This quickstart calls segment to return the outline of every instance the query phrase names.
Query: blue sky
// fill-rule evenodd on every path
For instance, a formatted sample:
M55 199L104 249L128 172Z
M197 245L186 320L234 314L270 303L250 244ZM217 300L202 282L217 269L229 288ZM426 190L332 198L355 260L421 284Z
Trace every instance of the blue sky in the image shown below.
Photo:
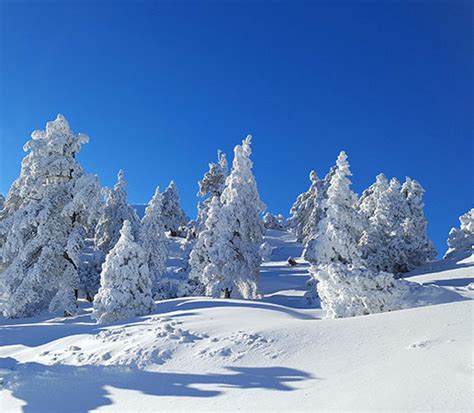
M457 217L472 206L473 171L472 122L473 109L472 8L471 1L176 1L95 1L0 1L0 192L5 193L19 172L23 145L34 129L40 129L59 112L66 115L74 131L88 133L91 139L79 156L86 171L98 174L103 185L114 185L118 168L124 168L131 203L146 203L157 185L164 187L174 178L188 215L195 216L197 183L220 148L231 157L232 147L252 132L255 172L262 199L271 211L286 214L297 195L308 188L311 168L324 175L342 149L347 151L352 166L354 189L360 193L380 172L403 179L407 175L420 181L426 190L426 214L429 220L429 234L441 253L450 227L458 224Z

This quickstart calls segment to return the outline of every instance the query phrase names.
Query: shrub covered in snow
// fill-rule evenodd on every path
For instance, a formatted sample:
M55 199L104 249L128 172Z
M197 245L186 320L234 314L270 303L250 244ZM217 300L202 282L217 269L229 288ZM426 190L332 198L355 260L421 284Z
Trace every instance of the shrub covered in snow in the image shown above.
M94 304L93 316L98 323L102 323L149 314L154 310L154 303L152 297L152 286L147 261L147 255L141 246L134 240L130 222L126 219L120 232L120 239L106 257L101 275L100 288L94 299Z
M180 205L179 195L174 181L171 181L163 194L162 205L162 219L165 230L170 232L172 236L184 235L183 230L189 221Z
M444 257L448 259L455 257L458 253L469 252L473 253L474 243L474 208L473 208L464 214L459 218L460 224L460 228L452 228L450 231L449 236L447 241L448 249Z
M252 173L251 150L251 139L250 134L243 142L235 147L232 171L226 181L226 186L220 198L213 196L210 204L204 230L200 233L190 257L191 272L190 279L199 279L206 290L206 294L215 297L234 297L253 298L257 296L259 269L261 261L260 250L263 234L263 225L260 220L259 215L264 207L259 197L255 179Z
M409 292L409 287L406 282L395 279L392 274L384 272L374 272L362 266L352 267L337 263L324 266L318 271L318 278L317 291L328 318L336 318L357 316L396 310L408 307L406 300Z
M46 130L33 132L32 138L23 148L30 153L22 161L21 174L13 184L8 194L4 209L0 211L0 279L1 289L5 292L3 308L3 312L6 317L23 317L35 315L48 308L52 312L63 312L70 315L76 312L76 292L79 287L79 276L78 269L85 236L87 229L96 218L95 214L100 210L101 197L98 179L93 175L85 175L76 158L82 144L89 142L85 134L74 134L63 116L59 114L55 120L47 123Z
M265 242L261 244L260 249L260 254L263 261L270 261L273 249L273 247L267 242Z

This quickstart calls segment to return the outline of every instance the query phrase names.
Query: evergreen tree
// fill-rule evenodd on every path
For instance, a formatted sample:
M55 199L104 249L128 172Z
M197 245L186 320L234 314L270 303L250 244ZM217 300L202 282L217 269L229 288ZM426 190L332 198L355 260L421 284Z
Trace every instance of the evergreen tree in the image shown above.
M359 243L365 264L369 268L376 271L385 271L396 274L404 270L408 264L404 246L403 223L408 211L406 202L400 191L400 183L395 177L389 182L382 173L377 178L375 183L364 192L359 203L359 209L366 222L366 227Z
M452 228L447 241L448 249L444 257L446 259L452 259L459 255L467 252L472 254L474 243L474 207L459 218L460 224L460 228Z
M309 227L310 217L315 207L315 200L317 196L318 189L321 189L321 182L315 171L311 171L310 176L311 184L308 190L298 196L290 211L289 226L293 231L297 238L298 243L307 241Z
M0 196L0 211L4 208L5 198L1 193Z
M157 187L154 195L147 207L141 223L140 239L140 243L148 256L148 265L152 281L155 289L160 287L158 285L163 274L166 270L167 246L167 240L164 227L162 220L162 204L163 196Z
M0 211L0 283L4 295L3 314L7 317L25 317L34 315L46 309L55 312L61 311L68 315L74 314L77 308L76 297L79 281L78 267L84 239L87 229L96 218L94 214L100 209L100 187L97 177L90 175L85 175L76 157L82 145L88 142L88 137L83 134L73 134L64 116L58 115L56 120L46 123L46 131L34 131L31 140L25 144L24 149L30 153L23 159L20 175L11 187L6 200L4 209Z
M403 223L404 236L407 260L407 265L404 270L408 271L427 262L435 259L437 253L432 243L427 237L426 229L427 225L423 210L424 204L422 199L425 191L418 182L407 177L405 182L402 187L401 192L407 202L408 214Z
M182 227L185 227L189 220L181 207L178 192L174 181L171 181L169 185L163 193L162 208L162 218L165 229L170 232L173 237L181 233Z
M220 198L212 197L204 229L199 236L190 258L191 270L190 277L199 279L206 290L206 294L215 297L233 297L256 298L258 289L259 269L261 263L260 248L263 238L263 226L259 216L264 207L258 193L255 179L252 173L251 148L251 136L249 135L243 142L235 147L233 164L231 172L226 181L226 186Z
M285 224L283 216L281 214L275 215L274 215L269 212L267 212L263 217L263 221L265 229L270 229L281 230L285 229Z
M349 178L351 174L346 154L341 152L336 163L336 168L332 176L324 205L325 214L318 225L315 237L307 245L304 255L311 265L311 271L322 306L329 318L354 316L384 311L389 311L403 307L407 286L388 273L371 271L364 266L361 252L358 244L364 228L364 221L358 211L357 205L358 201L357 195L351 191Z
M132 234L136 240L139 234L140 226L140 220L134 208L129 205L127 200L126 183L123 176L123 170L118 171L118 181L115 185L113 190L105 190L106 205L96 227L95 234L95 244L98 249L103 252L104 256L112 249L120 237L120 231L125 221L129 220L131 227Z
M134 239L130 222L126 220L123 224L118 242L110 251L106 258L101 275L100 288L94 299L93 317L100 323L104 323L149 314L154 310L154 303L152 297L152 284L149 273L147 254L143 249Z
M218 163L209 163L209 169L205 174L202 180L198 181L199 190L197 195L205 199L198 204L197 232L199 232L203 227L207 218L209 206L213 197L220 197L225 187L225 183L228 173L228 163L225 154L218 150Z

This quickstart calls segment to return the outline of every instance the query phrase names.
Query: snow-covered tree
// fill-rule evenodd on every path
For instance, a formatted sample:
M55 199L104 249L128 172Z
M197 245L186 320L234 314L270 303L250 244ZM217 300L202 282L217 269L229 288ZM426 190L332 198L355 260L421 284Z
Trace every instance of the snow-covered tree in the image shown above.
M366 227L359 243L362 250L362 254L366 267L376 271L384 271L397 274L406 270L407 261L403 228L402 224L408 213L407 203L400 191L400 183L396 178L392 178L390 182L381 174L376 177L376 182L363 193L359 203L359 207L361 214L366 221Z
M152 284L147 263L148 259L146 252L134 239L130 222L126 220L123 224L118 241L108 254L102 269L99 292L94 298L93 318L99 323L111 322L117 320L150 314L154 309L154 303L152 297Z
M284 218L281 214L275 215L274 215L269 212L267 212L263 217L263 221L265 229L270 229L281 230L285 229L285 222Z
M191 269L190 278L199 279L206 290L206 294L215 297L234 297L253 298L257 297L259 269L261 263L260 248L263 237L263 225L259 216L264 207L259 196L255 179L252 172L251 149L251 136L249 135L243 142L235 147L233 164L231 172L226 181L226 186L220 198L212 197L204 230L200 233L190 258Z
M4 208L5 198L1 193L0 196L0 211Z
M134 208L129 205L127 200L126 183L121 169L118 173L118 181L112 190L105 190L106 205L96 227L95 234L95 244L97 248L103 252L104 256L112 249L120 237L120 231L126 219L130 222L132 234L136 240L138 238L140 227L140 220Z
M158 285L162 275L166 269L167 247L167 240L164 227L162 220L162 204L163 196L160 192L159 187L157 187L154 195L147 207L141 223L140 242L148 257L148 265L152 281L154 286Z
M100 210L101 197L98 179L94 176L85 174L75 157L83 144L88 142L88 137L83 134L73 134L64 116L58 115L56 120L46 123L46 131L34 131L31 140L25 144L24 149L30 153L23 159L20 175L13 184L8 194L4 208L0 213L0 280L1 288L4 293L3 314L7 317L25 317L34 315L48 308L52 312L63 312L68 315L74 314L76 310L76 296L79 285L79 277L78 270L83 243L87 229L96 218L95 214Z
M198 182L199 190L197 194L200 197L204 198L203 201L198 204L198 211L197 228L198 232L202 229L207 218L207 214L212 197L220 197L225 187L225 183L228 173L228 162L225 154L218 150L218 159L217 163L209 163L209 169L203 177L203 179Z
M305 258L311 263L311 274L314 278L313 285L315 285L323 308L329 318L353 316L402 308L406 285L399 280L395 280L391 274L380 272L374 272L363 265L362 253L359 247L359 241L364 229L364 219L358 211L358 197L350 188L351 182L349 178L351 173L345 152L341 152L337 160L327 193L327 198L324 202L324 216L318 224L316 234L308 243L304 253Z
M437 254L432 242L428 239L426 231L427 225L423 210L424 204L422 199L425 191L418 182L407 177L405 182L402 187L401 192L407 202L408 214L403 223L404 235L407 260L407 266L406 271L410 270L427 262L434 260Z
M290 217L288 220L288 224L296 236L299 242L303 242L307 241L309 227L310 217L315 207L315 200L317 197L318 189L320 190L322 186L322 183L315 171L311 171L310 177L311 184L309 189L298 196L290 211Z
M189 220L180 205L179 195L174 181L171 181L169 185L166 189L163 194L162 207L162 216L163 224L166 230L170 231L172 236L175 236L181 232L180 228L185 227Z
M460 253L473 252L474 244L474 207L459 218L460 224L460 228L452 228L450 231L449 236L447 241L448 249L444 257L445 259L449 259L453 258Z
M321 263L340 262L344 264L350 264L355 260L361 258L361 252L358 246L359 239L364 228L363 221L357 210L358 197L350 188L351 182L349 178L351 174L345 152L341 152L336 163L337 169L331 180L327 193L328 198L324 202L323 206L324 210L324 217L319 223L317 229L316 236L310 240L305 251L305 256L308 261Z

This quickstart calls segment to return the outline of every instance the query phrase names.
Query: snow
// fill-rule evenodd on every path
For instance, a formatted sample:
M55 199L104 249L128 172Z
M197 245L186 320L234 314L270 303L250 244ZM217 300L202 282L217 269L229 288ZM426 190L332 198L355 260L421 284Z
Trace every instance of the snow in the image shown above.
M473 399L472 328L474 290L467 287L474 279L474 256L427 264L407 275L404 279L432 285L447 294L439 295L439 304L393 312L341 319L323 319L325 313L319 308L308 308L304 296L309 277L307 264L301 259L302 248L288 232L274 230L267 232L265 239L273 248L271 260L262 263L260 292L264 298L256 300L181 298L156 302L156 311L151 315L100 325L91 320L91 305L83 300L77 316L65 318L40 317L14 320L0 319L0 411L15 412L155 411L290 411L359 410L424 411L431 410L470 411ZM179 264L179 241L169 247L173 254L171 266ZM296 257L297 267L288 267L287 258Z

